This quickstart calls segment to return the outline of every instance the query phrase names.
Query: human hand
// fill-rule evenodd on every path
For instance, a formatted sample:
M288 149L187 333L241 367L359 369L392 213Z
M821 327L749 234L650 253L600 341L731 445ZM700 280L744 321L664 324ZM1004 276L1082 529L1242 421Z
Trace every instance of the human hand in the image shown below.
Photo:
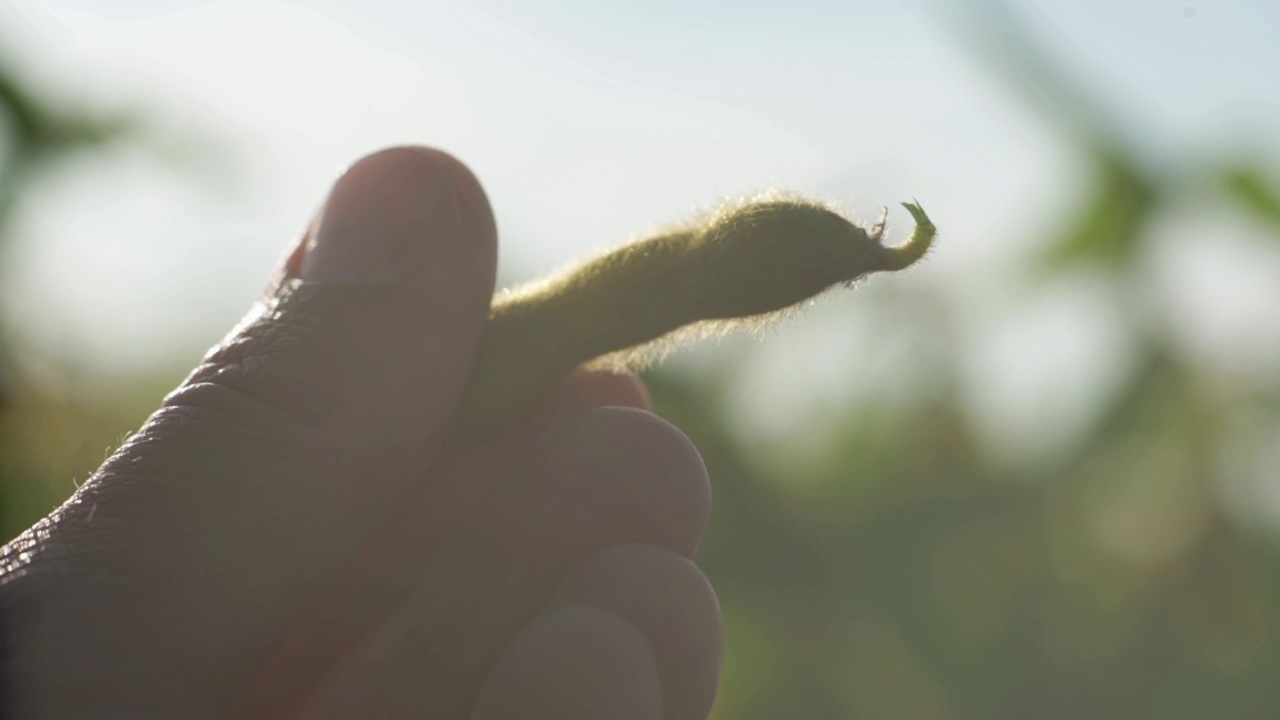
M710 711L720 659L719 611L708 582L690 560L705 530L709 508L708 477L696 451L679 431L651 414L644 388L631 376L575 372L533 416L474 447L451 447L447 438L488 313L496 264L496 233L486 197L470 171L443 152L402 147L372 155L347 170L259 309L213 350L142 428L65 504L5 548L0 557L0 656L5 662L0 708L17 717L241 717L702 718Z

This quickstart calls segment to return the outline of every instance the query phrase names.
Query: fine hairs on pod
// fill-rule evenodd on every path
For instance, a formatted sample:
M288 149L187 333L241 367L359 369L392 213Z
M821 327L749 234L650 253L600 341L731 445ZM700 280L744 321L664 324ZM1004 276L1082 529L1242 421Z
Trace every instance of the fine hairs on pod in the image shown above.
M869 272L902 270L922 258L932 245L937 230L918 203L902 203L917 224L912 235L901 247L886 247L881 243L887 212L870 228L861 227L823 203L803 198L768 196L729 205L573 265L551 277L497 293L457 420L454 440L466 442L496 431L529 410L572 369L585 363L603 367L639 369L665 358L684 338L716 335L740 328L752 328L788 313L829 288L849 285Z

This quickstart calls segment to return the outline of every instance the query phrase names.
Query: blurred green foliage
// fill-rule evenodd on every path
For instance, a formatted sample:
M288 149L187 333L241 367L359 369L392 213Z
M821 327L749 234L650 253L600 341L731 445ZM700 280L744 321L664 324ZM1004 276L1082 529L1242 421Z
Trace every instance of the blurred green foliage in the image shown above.
M1223 183L1231 198L1256 217L1267 224L1280 238L1280 184L1262 168L1255 165L1235 165L1225 169L1222 176Z
M140 408L128 401L88 401L68 387L59 390L22 383L16 369L9 337L0 314L0 536L8 540L51 509L74 489L72 483L100 464L106 450L117 445L126 429L140 424ZM21 196L40 175L82 154L101 152L114 145L139 141L145 134L141 120L130 116L61 107L24 85L9 63L0 62L0 265L7 257L11 216ZM122 391L118 400L134 397L130 391Z
M1088 109L1087 96L1063 83L1053 66L1023 43L1002 42L1015 67L1056 126L1093 168L1093 185L1070 222L1055 230L1034 274L1044 284L1065 273L1096 273L1116 313L1125 316L1139 362L1098 420L1062 459L1016 475L985 453L959 400L959 361L948 357L912 382L935 390L885 403L850 407L784 478L765 467L727 420L726 387L666 370L647 378L660 411L688 433L701 449L716 486L716 515L700 559L721 597L728 634L718 718L1270 718L1280 709L1280 552L1274 542L1240 527L1222 503L1223 476L1266 450L1259 423L1279 418L1275 386L1227 384L1188 360L1148 315L1132 312L1133 292L1106 292L1106 287L1142 287L1151 223L1189 175L1144 167ZM165 389L157 382L122 388L107 398L11 381L0 422L0 533L11 538L67 494L144 415ZM27 175L73 149L95 148L122 135L123 123L68 119L43 110L0 69L0 102L7 132L0 225ZM1226 161L1192 180L1220 189L1223 204L1244 211L1280 240L1280 188L1268 168ZM961 332L940 316L943 332Z

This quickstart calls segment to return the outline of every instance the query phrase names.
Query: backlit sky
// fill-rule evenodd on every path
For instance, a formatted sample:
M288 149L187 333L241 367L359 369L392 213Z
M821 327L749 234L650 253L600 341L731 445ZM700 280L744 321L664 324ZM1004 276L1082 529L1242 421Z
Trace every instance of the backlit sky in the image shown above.
M902 282L947 284L980 317L1019 243L1065 212L1082 168L1044 123L975 58L964 38L983 3L735 0L698 3L652 0L622 10L597 0L436 2L143 2L88 0L8 0L0 9L0 54L64 104L148 110L166 135L209 140L217 148L206 180L193 180L147 155L123 152L52 175L21 211L2 290L7 313L32 346L110 372L192 361L246 309L342 167L377 147L412 142L444 147L470 165L488 191L501 229L503 277L524 278L723 198L773 187L816 193L865 218L882 206L917 197L943 231L939 252ZM1280 4L1272 0L1044 2L1011 4L1037 41L1081 84L1100 97L1152 162L1212 155L1218 149L1280 148ZM1050 299L1041 314L992 327L976 357L999 370L1012 398L1041 385L1064 350L1105 368L1118 353L1088 308ZM1230 249L1171 262L1205 286L1206 301L1190 303L1216 346L1251 330L1250 316L1237 313L1280 285L1246 250ZM1190 242L1218 219L1192 217L1161 228ZM906 234L910 219L897 209L893 241Z

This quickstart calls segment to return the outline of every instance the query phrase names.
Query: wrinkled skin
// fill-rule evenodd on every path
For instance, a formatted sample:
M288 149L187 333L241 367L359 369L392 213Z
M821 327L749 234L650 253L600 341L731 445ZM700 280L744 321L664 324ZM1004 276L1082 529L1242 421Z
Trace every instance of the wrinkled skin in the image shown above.
M419 718L705 718L711 706L720 662L720 620L714 592L691 559L706 528L710 504L709 482L697 451L677 429L652 414L646 391L634 376L579 371L567 378L536 412L478 444L457 447L447 440L486 321L494 284L497 238L489 203L474 176L458 160L430 148L396 148L371 155L346 170L257 310L210 353L152 417L67 503L5 547L0 559L0 620L3 624L3 715L22 718L414 717Z

